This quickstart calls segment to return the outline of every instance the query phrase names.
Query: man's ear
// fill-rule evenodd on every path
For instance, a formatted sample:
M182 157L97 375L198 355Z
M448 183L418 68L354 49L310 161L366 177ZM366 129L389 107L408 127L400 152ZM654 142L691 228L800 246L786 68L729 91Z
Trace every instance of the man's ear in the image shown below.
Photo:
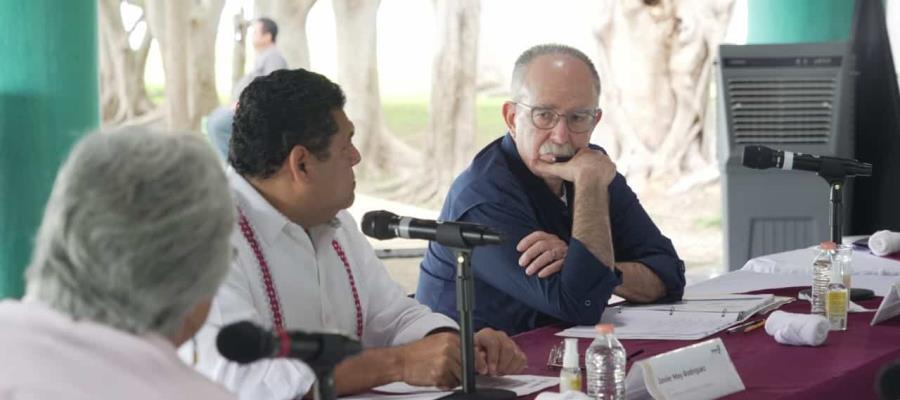
M207 318L212 304L212 299L205 299L193 306L182 321L181 325L172 337L169 338L177 347L189 340L200 330Z
M303 145L295 145L289 153L287 158L285 161L287 169L292 177L292 180L299 182L304 182L310 180L309 170L309 166L312 155Z
M515 138L516 134L516 123L515 121L517 105L513 101L508 101L503 104L502 110L503 118L512 137Z

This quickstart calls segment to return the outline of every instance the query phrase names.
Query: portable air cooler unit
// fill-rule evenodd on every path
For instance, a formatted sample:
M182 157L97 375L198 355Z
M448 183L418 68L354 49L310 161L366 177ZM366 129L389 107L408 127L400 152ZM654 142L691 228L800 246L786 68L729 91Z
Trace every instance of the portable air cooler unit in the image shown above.
M825 180L810 171L756 170L741 166L743 147L747 145L763 145L777 149L804 153L854 158L853 116L854 104L854 59L846 42L776 45L720 45L718 93L719 129L718 152L723 181L724 253L729 270L739 269L752 257L814 245L829 238L829 187ZM844 210L852 208L851 187L845 189ZM845 227L850 227L849 213L845 212Z

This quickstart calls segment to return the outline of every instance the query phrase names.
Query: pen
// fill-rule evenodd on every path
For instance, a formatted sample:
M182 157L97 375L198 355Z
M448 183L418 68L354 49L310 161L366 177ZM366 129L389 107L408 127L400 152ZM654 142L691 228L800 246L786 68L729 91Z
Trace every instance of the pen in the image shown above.
M764 321L766 319L762 319L760 320L756 320L746 321L727 329L728 334L729 333L734 333L739 331L746 327L757 323L761 321Z
M630 360L644 352L644 349L640 349L627 356L627 360Z
M743 329L743 333L746 333L756 329L765 325L765 319L761 319L763 320L760 320L755 323L748 326Z

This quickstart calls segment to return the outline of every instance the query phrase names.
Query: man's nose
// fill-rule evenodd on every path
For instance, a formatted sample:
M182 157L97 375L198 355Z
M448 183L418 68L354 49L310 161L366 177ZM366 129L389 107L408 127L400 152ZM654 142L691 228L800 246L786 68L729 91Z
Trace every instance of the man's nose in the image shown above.
M568 143L570 138L570 133L567 122L565 117L560 116L558 121L556 125L551 129L551 135L550 137L553 142L562 144L564 143Z
M352 145L351 163L353 163L350 165L354 166L358 165L361 161L361 153L355 145Z

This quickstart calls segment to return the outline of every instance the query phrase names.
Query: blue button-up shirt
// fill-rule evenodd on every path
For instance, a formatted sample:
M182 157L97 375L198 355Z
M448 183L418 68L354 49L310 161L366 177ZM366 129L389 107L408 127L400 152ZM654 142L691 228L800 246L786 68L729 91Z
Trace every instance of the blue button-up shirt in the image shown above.
M567 203L554 194L543 180L531 173L521 159L511 136L508 134L490 144L477 155L470 166L453 182L439 219L484 224L502 233L505 240L501 245L477 247L472 253L472 265L475 278L474 328L490 327L514 334L556 322L586 325L597 324L614 288L621 283L621 277L597 258L578 240L572 237L572 213L568 205L573 205L574 187L566 183ZM665 285L667 293L661 301L681 300L684 284L684 268L669 239L662 235L645 211L621 174L617 174L609 186L609 211L614 252L617 261L641 262L655 272ZM432 242L422 263L416 296L419 301L437 311L458 320L455 289L456 258L452 250ZM519 241L529 234L537 230L556 235L569 246L561 271L549 277L528 276L518 263L521 253L515 249Z

